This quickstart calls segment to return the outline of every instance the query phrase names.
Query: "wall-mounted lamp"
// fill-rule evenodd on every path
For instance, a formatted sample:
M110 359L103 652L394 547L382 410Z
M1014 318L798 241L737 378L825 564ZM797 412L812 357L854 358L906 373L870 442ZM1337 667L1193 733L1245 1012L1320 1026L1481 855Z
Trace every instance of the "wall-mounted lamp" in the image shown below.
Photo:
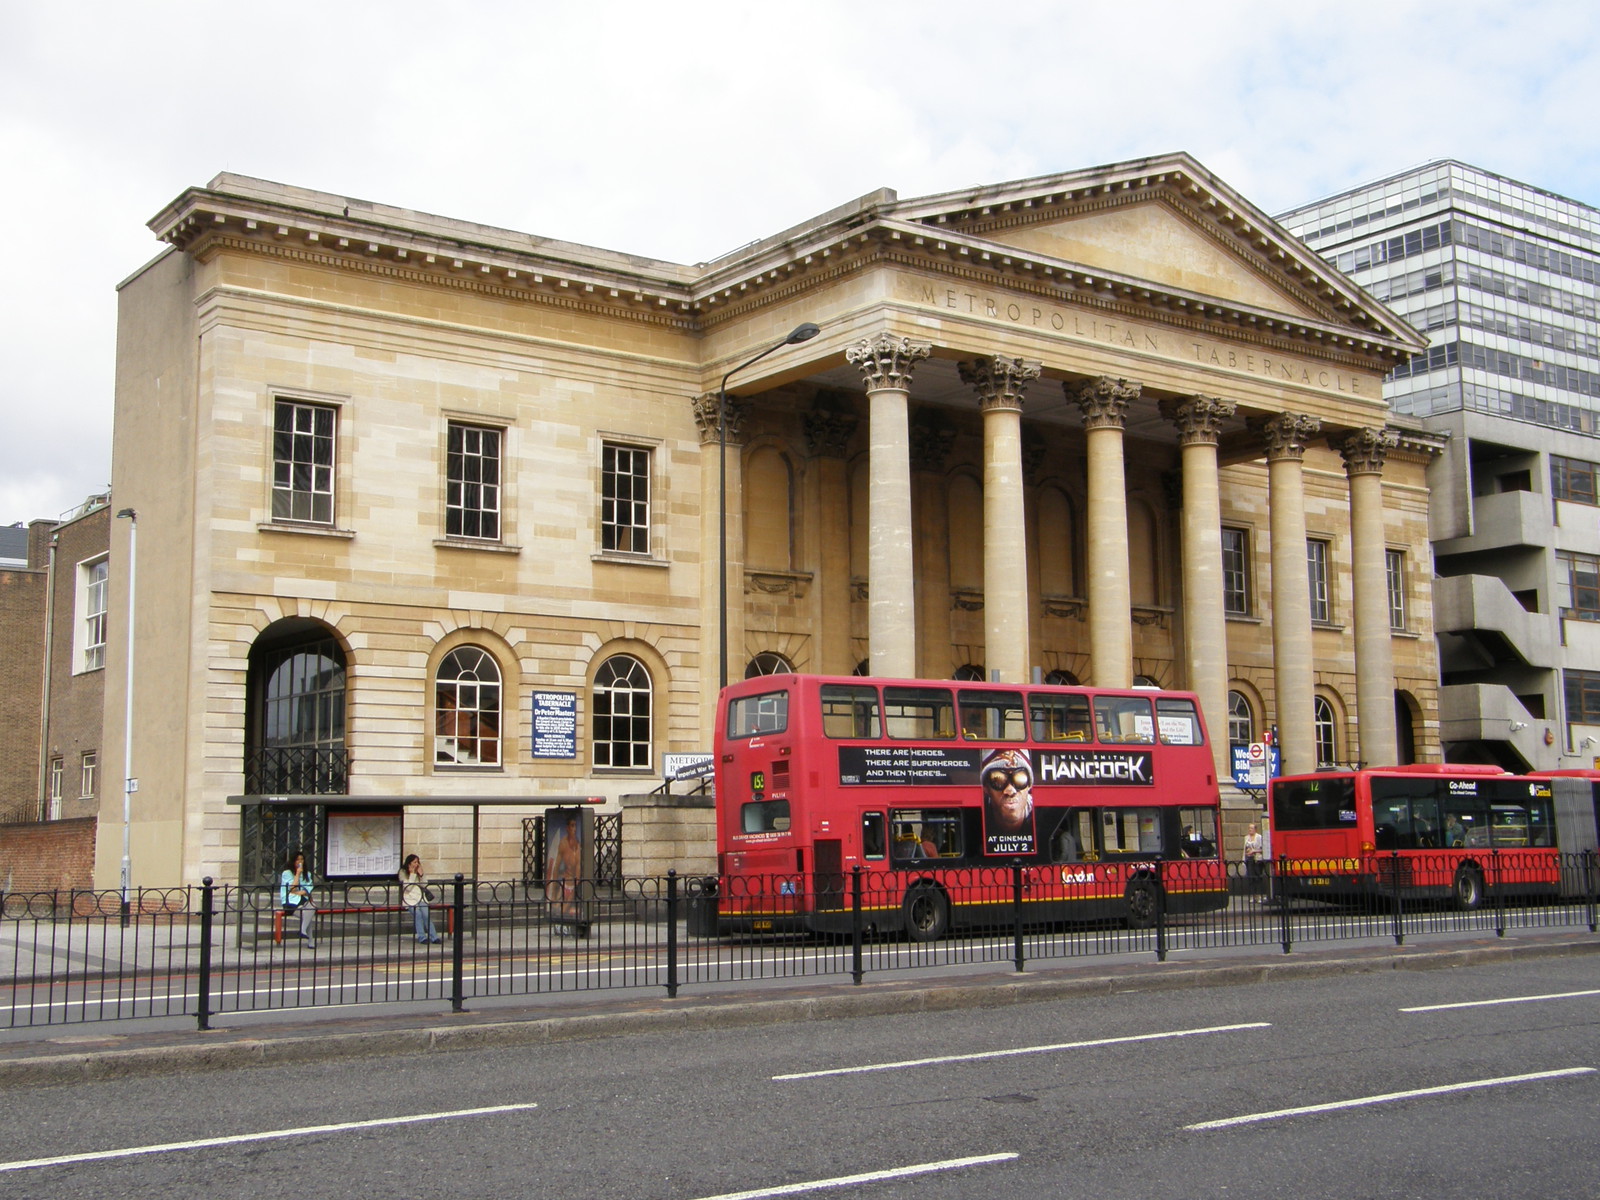
M1528 723L1519 721L1512 720L1509 724L1509 731L1513 733L1528 728Z
M1581 739L1579 746L1579 750L1595 746L1600 743L1594 736L1586 736Z

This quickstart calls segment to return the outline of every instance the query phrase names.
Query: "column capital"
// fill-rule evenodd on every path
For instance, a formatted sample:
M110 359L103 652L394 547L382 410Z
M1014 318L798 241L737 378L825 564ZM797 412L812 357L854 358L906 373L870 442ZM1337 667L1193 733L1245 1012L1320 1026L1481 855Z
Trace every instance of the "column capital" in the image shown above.
M802 415L803 429L809 452L815 457L846 458L848 444L860 422L858 416L852 412L817 406Z
M1269 461L1290 459L1298 461L1303 458L1308 440L1321 429L1321 419L1309 415L1292 413L1283 413L1251 423L1252 427L1263 440Z
M707 393L694 398L692 402L695 420L699 430L701 445L719 443L719 393ZM743 444L744 434L744 422L751 409L750 403L729 395L726 399L725 413L727 424L726 441L728 445L738 446Z
M1063 381L1063 389L1067 399L1079 405L1087 428L1124 428L1128 404L1139 397L1142 385L1106 376L1101 376L1077 385Z
M1336 435L1329 437L1330 445L1340 453L1343 459L1347 475L1370 474L1381 474L1388 452L1396 447L1399 441L1398 432L1387 428L1364 427L1342 436Z
M909 430L909 450L912 470L941 474L955 437L955 431L936 416L924 410L911 423Z
M1043 364L995 356L990 358L958 362L958 372L962 381L975 389L978 395L982 412L994 409L1022 410L1027 382L1040 376Z
M896 337L884 332L845 347L845 355L848 361L859 368L868 392L892 388L909 392L913 365L916 361L930 356L932 349L931 343L911 341L908 337Z
M1163 417L1179 429L1180 445L1203 444L1216 444L1220 438L1222 421L1234 415L1237 406L1235 402L1196 394L1184 397L1160 400L1159 408Z

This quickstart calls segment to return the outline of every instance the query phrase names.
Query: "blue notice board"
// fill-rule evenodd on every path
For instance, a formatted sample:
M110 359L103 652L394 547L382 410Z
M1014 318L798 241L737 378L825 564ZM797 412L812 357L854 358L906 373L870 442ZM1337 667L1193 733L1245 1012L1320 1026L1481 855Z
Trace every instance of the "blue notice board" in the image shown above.
M531 692L532 708L532 758L573 759L577 756L576 721L576 693L561 691L535 691Z

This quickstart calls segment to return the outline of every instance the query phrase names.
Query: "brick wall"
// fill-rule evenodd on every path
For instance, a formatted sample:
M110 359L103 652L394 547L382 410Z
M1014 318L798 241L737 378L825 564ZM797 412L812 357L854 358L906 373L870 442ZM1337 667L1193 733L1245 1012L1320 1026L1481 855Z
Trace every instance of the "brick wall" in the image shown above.
M38 783L47 575L42 569L0 569L0 728L7 731L4 753L0 755L0 821L28 820L38 817Z
M7 893L87 889L92 887L97 823L93 817L49 822L35 822L0 825L0 887Z

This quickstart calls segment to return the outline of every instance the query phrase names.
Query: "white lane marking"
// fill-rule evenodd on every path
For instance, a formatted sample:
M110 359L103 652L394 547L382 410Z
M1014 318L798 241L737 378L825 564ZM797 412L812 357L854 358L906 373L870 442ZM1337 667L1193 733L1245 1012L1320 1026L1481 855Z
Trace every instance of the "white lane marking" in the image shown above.
M853 1175L703 1197L699 1200L758 1200L762 1198L792 1195L859 1184L997 1163L1016 1159L1019 1154L1008 1152L912 1165Z
M1600 995L1600 989L1585 990L1563 993L1524 996L1403 1008L1397 1010L1402 1013L1419 1013L1487 1006L1552 1000Z
M255 1142L378 1127L410 1124L496 1114L537 1108L537 1103L529 1102L478 1108L446 1111L277 1130L94 1152L71 1154L38 1159L0 1162L0 1172L20 1170Z
M1269 1023L1257 1022L1117 1037L954 1055L950 1055L772 1076L773 1081L787 1081L918 1067L956 1062L974 1061L1106 1046L1171 1039L1218 1033L1270 1028Z
M1470 1081L1460 1083L1357 1098L1348 1100L1245 1115L1184 1126L1185 1130L1213 1130L1301 1115L1335 1111L1420 1097L1441 1095L1470 1090L1595 1073L1595 1068L1581 1067Z

